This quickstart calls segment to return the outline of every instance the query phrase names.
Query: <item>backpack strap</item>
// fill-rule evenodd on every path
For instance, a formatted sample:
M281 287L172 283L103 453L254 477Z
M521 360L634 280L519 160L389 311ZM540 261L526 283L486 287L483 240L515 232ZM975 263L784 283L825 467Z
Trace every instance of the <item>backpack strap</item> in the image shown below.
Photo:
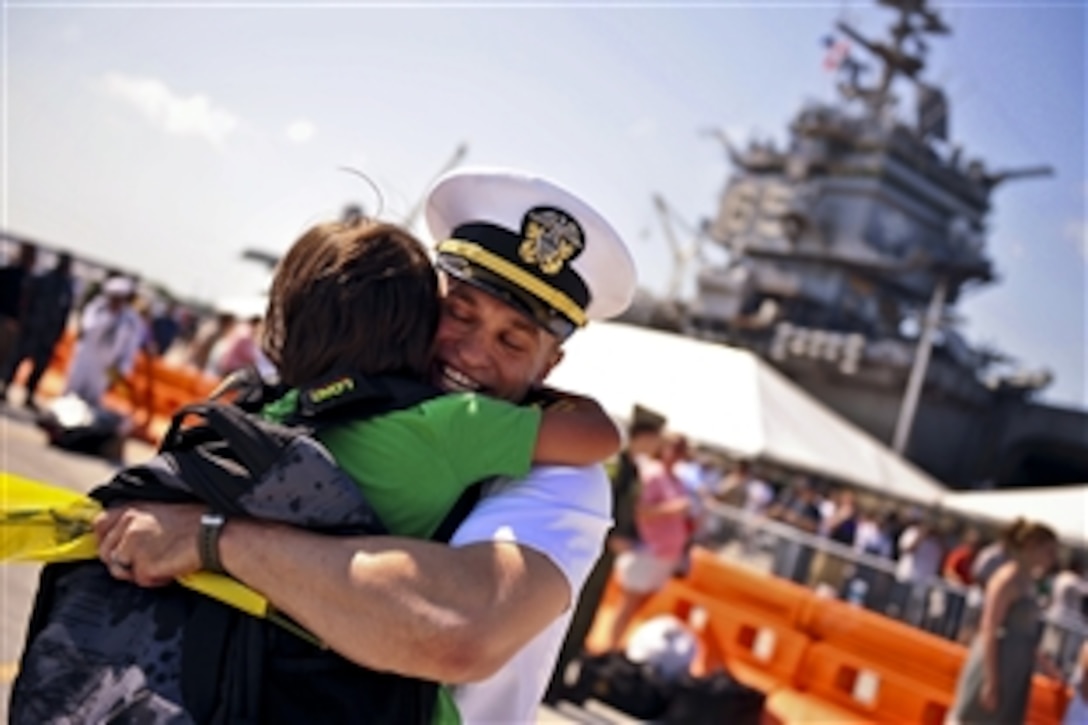
M432 542L448 543L456 530L467 517L481 497L483 486L489 479L477 482L465 489L440 523L431 537Z
M432 385L405 377L392 375L368 376L350 372L343 372L325 376L311 383L299 387L299 396L296 415L288 422L320 427L349 420L357 420L412 407L441 394L441 390Z
M189 416L198 416L205 421L205 425L223 439L237 454L240 461L252 475L259 476L278 459L283 442L270 433L274 428L273 424L258 425L250 415L234 405L215 402L204 402L187 405L179 409L172 419L171 424L163 438L162 450L167 451L183 446L186 430L181 426Z

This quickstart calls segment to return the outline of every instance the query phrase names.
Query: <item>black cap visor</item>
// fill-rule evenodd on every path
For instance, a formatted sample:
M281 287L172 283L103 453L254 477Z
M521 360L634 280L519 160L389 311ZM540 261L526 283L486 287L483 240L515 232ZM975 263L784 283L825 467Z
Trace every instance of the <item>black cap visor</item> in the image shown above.
M546 304L538 298L501 276L469 261L461 256L447 253L438 253L436 262L437 267L453 277L477 288L501 300L562 341L568 338L578 328L572 321Z

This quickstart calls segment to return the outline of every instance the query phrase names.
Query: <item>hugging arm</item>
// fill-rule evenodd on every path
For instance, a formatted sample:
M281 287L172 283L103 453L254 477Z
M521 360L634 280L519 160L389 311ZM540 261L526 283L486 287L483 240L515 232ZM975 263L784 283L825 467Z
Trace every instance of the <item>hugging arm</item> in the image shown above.
M226 526L219 542L222 565L235 577L266 596L275 607L293 617L340 654L364 666L449 683L471 682L487 677L568 606L572 591L561 571L544 554L511 542L479 542L456 548L425 541L395 537L329 537L278 524L234 518ZM196 544L202 506L146 504L108 513L99 521L100 555L108 562L114 553L132 563L132 570L113 574L146 585L160 584L200 568Z
M533 458L536 463L580 466L601 462L616 454L621 448L621 435L614 422L595 400L586 397L550 390L558 400L543 411Z
M484 542L456 548L424 541L394 537L328 538L293 529L250 521L230 523L220 543L225 564L234 575L265 595L278 607L326 641L342 655L367 666L451 683L473 681L490 675L537 632L561 613L569 597L568 585L557 568L540 554L512 543Z

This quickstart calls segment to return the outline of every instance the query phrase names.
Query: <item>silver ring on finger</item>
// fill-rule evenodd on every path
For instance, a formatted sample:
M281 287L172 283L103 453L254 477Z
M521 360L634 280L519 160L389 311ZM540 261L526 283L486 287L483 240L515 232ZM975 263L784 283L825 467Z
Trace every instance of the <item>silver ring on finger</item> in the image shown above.
M129 572L132 570L133 566L132 562L123 561L119 555L113 552L110 557L110 566L125 572Z

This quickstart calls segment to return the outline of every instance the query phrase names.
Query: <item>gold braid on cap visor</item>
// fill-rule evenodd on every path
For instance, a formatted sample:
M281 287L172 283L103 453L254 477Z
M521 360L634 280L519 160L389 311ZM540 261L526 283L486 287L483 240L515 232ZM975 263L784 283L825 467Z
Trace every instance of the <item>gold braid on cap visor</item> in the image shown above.
M458 255L506 279L532 294L564 315L578 326L585 326L587 318L582 308L564 293L543 282L539 278L474 242L456 239L451 239L438 244L438 251Z

